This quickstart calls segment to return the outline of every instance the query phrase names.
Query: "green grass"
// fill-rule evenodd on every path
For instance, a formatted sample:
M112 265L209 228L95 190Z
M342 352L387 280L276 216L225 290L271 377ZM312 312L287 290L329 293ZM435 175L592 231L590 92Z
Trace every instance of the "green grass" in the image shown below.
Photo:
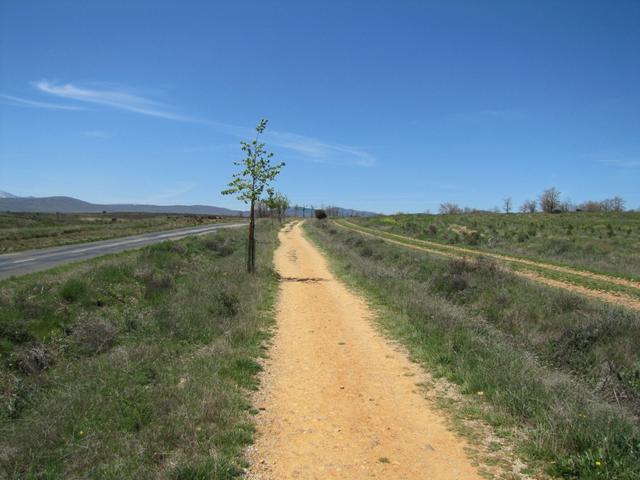
M354 218L349 220L362 226L444 244L465 246L481 250L576 267L597 272L608 273L630 278L640 278L640 212L602 213L575 212L558 214L508 214L478 213L454 215L403 214L381 217Z
M389 333L406 345L412 355L430 371L459 385L469 402L480 404L481 408L469 408L503 433L515 430L520 452L534 464L540 464L551 474L567 478L604 478L631 479L640 476L640 314L527 281L499 268L487 259L453 260L408 249L319 222L305 226L313 239L327 251L340 275L367 295L379 309L382 324Z
M248 393L257 387L258 358L264 354L264 341L269 337L277 278L272 266L272 254L276 244L276 229L267 222L259 223L258 273L253 276L244 273L244 231L228 230L205 236L170 242L0 283L0 478L199 479L229 479L240 475L244 466L242 451L251 441L254 428Z
M238 220L231 217L223 217L192 215L179 215L128 213L56 214L35 213L0 213L0 254L4 253L106 239L149 232L197 226L233 220Z
M555 270L556 263L539 263L535 264L527 263L531 260L538 262L540 260L526 259L508 256L496 260L516 271L529 272L547 278L583 287L600 292L609 292L622 295L632 300L640 300L640 289L625 285L614 283L618 277L600 273L595 276L588 276L593 272L583 269L577 269L569 267L569 270L563 271ZM343 220L338 222L339 226L371 235L394 242L425 249L445 255L453 255L468 258L490 257L494 255L504 255L501 253L483 251L471 246L454 246L442 244L436 242L404 236L384 230L367 227Z

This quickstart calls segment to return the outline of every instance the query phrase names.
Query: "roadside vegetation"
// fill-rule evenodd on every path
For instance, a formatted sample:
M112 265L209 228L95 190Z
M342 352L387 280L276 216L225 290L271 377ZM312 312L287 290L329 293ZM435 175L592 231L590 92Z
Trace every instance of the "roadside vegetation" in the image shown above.
M353 218L348 220L365 227L448 245L466 246L482 251L500 253L556 263L599 272L640 279L640 212L570 212L558 214L529 213L505 214L479 212L441 215L419 214L401 214L390 216Z
M244 230L223 230L211 235L164 243L0 283L0 478L229 479L242 474L242 450L252 439L253 426L248 395L257 385L255 376L273 318L271 309L278 281L271 262L278 229L265 220L257 223L256 234L261 246L256 258L256 274L248 275L241 267L245 253Z
M408 348L413 356L435 375L456 383L474 408L466 407L462 415L482 418L503 435L511 435L523 455L552 475L568 478L605 479L631 479L640 477L640 313L590 300L565 291L544 286L519 277L483 257L468 259L446 258L406 248L341 228L326 219L305 224L310 236L333 258L337 273L364 292L382 312L380 320L385 329ZM383 219L367 219L377 223Z
M113 238L150 232L197 226L235 220L237 218L206 215L179 215L132 213L49 214L45 213L7 213L0 213L0 254L5 253Z

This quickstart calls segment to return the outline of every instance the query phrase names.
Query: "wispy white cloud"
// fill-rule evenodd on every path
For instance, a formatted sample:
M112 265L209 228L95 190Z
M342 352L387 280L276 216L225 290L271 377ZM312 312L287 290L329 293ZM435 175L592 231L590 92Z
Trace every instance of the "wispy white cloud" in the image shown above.
M32 108L38 108L60 110L85 110L85 108L80 106L57 104L39 101L17 97L9 95L0 94L0 102L3 103L14 106Z
M167 188L162 191L148 197L144 199L141 203L160 203L170 201L183 195L193 190L197 187L197 184L192 182L182 182L171 187Z
M238 143L218 143L220 144L202 145L187 145L174 147L167 150L170 153L186 154L190 154L211 152L223 150L237 149Z
M604 159L602 160L598 160L598 163L611 166L625 168L640 168L640 160L630 159L632 160L626 159Z
M77 101L91 103L150 116L185 122L200 122L195 118L173 112L167 105L128 92L124 90L106 89L99 89L77 86L69 83L65 84L53 84L46 80L42 80L34 84L39 91L60 97Z
M341 144L324 142L314 138L292 133L275 131L277 132L269 132L265 134L265 139L274 145L289 149L301 154L314 162L319 163L350 164L366 167L370 167L374 166L376 162L375 157L364 149L360 147Z
M201 119L180 113L170 105L132 93L130 89L125 88L82 86L70 83L54 83L47 80L41 80L34 83L35 88L41 92L68 100L93 104L163 119L200 124L213 128L222 133L239 138L253 137L254 131L249 128ZM272 145L286 149L296 153L306 160L317 163L323 163L372 167L376 162L375 157L362 147L322 141L318 139L289 132L267 131L264 139ZM92 136L96 138L108 138L100 132L85 132L85 136ZM60 105L59 108L74 110L84 109L74 105ZM187 148L182 153L201 151L200 147L191 149ZM36 101L26 100L24 101L40 105L54 105Z
M79 136L98 139L107 139L111 138L115 135L114 134L110 132L101 130L90 130L86 131L83 131L76 134Z

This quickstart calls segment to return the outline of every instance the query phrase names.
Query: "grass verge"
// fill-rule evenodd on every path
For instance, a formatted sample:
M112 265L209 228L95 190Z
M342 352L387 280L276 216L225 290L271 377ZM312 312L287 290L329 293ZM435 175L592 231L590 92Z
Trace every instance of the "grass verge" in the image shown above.
M636 280L624 279L609 275L595 273L533 260L513 257L462 247L445 245L364 227L347 221L338 221L339 226L368 235L384 239L392 243L400 244L451 257L464 258L462 257L476 258L481 257L493 259L517 271L530 272L539 276L562 282L591 290L596 295L603 293L612 293L614 300L616 295L625 300L631 305L637 305L640 300L640 284Z
M636 280L640 277L639 247L640 243L640 212L603 212L599 213L585 212L568 212L560 214L499 214L483 212L464 214L442 215L416 214L400 214L387 216L352 218L353 222L365 227L447 245L457 245L469 247L489 253L499 253L537 261L543 258L546 263L569 266L598 273L605 273Z
M631 479L640 476L640 433L638 427L640 408L640 321L639 314L526 281L497 267L484 257L474 260L447 259L407 249L320 222L306 224L307 231L332 258L339 274L364 291L374 303L385 306L382 325L434 374L460 385L462 392L488 408L478 408L477 413L499 431L519 430L519 448L525 457L543 466L549 474L566 478Z
M0 213L0 253L6 253L94 241L152 232L207 225L217 223L242 220L239 218L204 215L153 214L135 213L54 214L40 213L8 213Z
M273 316L271 310L278 282L272 267L272 254L277 242L276 229L265 221L258 228L258 274L244 274L244 231L221 230L212 235L158 244L146 248L0 283L0 403L0 477L15 478L92 478L229 479L243 473L242 449L251 442L253 430L249 392L257 386L256 374Z

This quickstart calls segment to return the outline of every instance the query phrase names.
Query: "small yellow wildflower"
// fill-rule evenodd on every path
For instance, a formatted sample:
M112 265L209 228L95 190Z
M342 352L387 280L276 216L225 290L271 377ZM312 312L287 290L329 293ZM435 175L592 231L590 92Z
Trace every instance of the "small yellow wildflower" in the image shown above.
M80 431L79 434L80 436L84 436L85 432L84 431Z
M600 466L601 464L602 463L598 460L596 460L595 463L596 466Z

